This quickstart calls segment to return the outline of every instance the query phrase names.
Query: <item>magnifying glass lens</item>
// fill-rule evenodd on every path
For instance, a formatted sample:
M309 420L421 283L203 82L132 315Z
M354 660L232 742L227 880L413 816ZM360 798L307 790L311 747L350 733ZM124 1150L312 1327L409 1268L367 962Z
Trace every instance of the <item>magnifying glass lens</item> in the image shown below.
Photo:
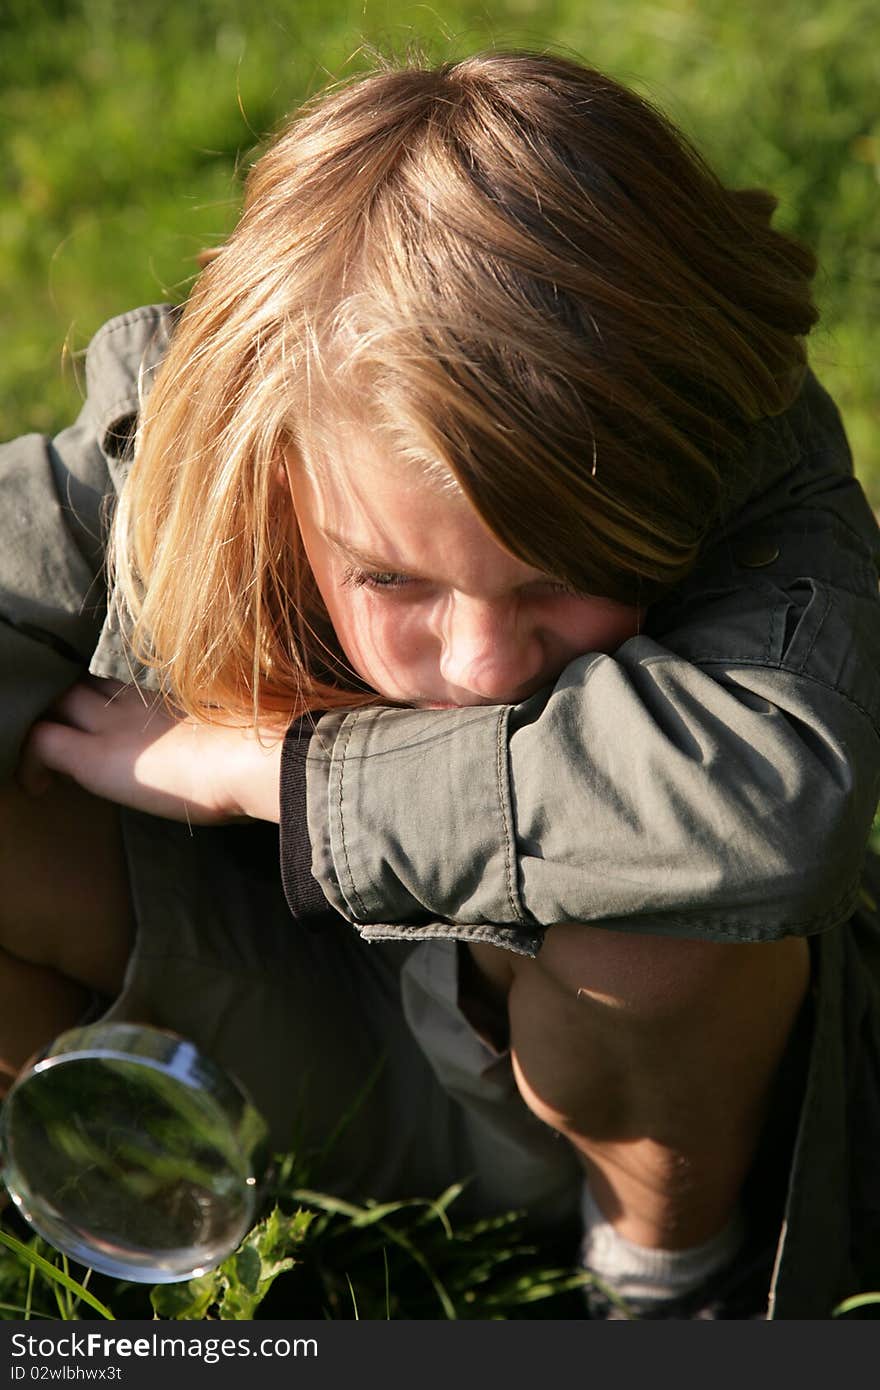
M2 1131L5 1182L26 1220L52 1244L101 1272L132 1280L158 1283L184 1280L215 1266L238 1244L254 1220L257 1196L254 1158L266 1131L263 1122L233 1081L183 1040L160 1030L116 1024L99 1024L67 1033L18 1080L3 1106Z

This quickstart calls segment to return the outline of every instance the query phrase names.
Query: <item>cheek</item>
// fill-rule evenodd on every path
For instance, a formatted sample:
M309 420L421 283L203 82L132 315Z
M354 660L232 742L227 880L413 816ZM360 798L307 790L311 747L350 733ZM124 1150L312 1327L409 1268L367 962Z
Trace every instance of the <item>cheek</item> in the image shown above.
M611 654L625 641L640 631L644 615L644 610L603 599L574 599L577 609L566 616L561 634L572 651L579 654L589 651L597 651Z
M361 676L382 693L398 696L406 694L408 678L420 672L426 645L424 626L417 615L376 602L360 590L337 597L330 607L330 616L337 636L348 658Z

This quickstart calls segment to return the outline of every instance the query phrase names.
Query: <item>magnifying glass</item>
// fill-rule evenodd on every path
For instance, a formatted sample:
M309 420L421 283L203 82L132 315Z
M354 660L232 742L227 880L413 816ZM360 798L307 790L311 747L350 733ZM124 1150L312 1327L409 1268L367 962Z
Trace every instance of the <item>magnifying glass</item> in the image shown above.
M0 1117L0 1147L5 1185L25 1220L52 1245L99 1272L137 1282L162 1283L183 1281L215 1267L235 1249L254 1222L267 1158L267 1126L238 1083L186 1040L170 1032L143 1025L101 1022L66 1032L26 1067L6 1097Z

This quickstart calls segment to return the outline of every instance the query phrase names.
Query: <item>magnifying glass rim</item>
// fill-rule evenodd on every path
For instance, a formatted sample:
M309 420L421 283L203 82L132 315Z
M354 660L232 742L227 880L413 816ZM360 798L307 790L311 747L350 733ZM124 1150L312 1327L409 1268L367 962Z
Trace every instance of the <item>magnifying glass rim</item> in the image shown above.
M196 1090L205 1090L206 1082L218 1094L219 1103L232 1102L244 1113L247 1108L256 1110L240 1083L184 1036L152 1024L132 1024L109 1019L65 1031L24 1067L10 1089L10 1094L30 1076L69 1061L80 1060L112 1060L136 1063L164 1073ZM139 1034L153 1039L166 1050L154 1055L125 1048L116 1040L125 1035ZM186 1062L185 1071L172 1069L171 1058L177 1060L181 1054ZM82 1039L82 1046L64 1048L65 1041L74 1038Z
M239 1083L183 1036L154 1025L107 1020L66 1031L26 1065L10 1089L0 1115L0 1153L3 1179L15 1205L36 1232L74 1259L112 1277L155 1283L183 1282L215 1267L235 1249L255 1218L258 1193L258 1154L266 1124ZM64 1230L64 1238L31 1210L35 1202L49 1213L53 1208L28 1179L15 1155L10 1119L15 1096L37 1077L73 1062L122 1062L170 1078L218 1112L236 1139L243 1169L229 1168L236 1176L243 1209L233 1237L223 1243L219 1259L205 1251L205 1259L171 1273L162 1263L148 1264L149 1251L143 1263L123 1257L108 1259L73 1224L59 1214L58 1223ZM159 1056L124 1048L119 1038L126 1034L149 1038L159 1046ZM243 1119L251 1115L259 1121L248 1149L239 1142ZM67 1051L64 1042L86 1034L86 1039ZM191 1251L195 1261L199 1246L182 1246L179 1252ZM175 1249L165 1251L165 1260L174 1259Z

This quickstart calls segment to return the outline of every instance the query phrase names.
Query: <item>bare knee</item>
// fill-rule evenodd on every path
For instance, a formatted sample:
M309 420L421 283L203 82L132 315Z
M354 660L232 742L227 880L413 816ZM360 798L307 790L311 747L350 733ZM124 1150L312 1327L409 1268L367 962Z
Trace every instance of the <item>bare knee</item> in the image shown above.
M520 1093L535 1114L562 1133L624 1143L645 1136L673 1145L697 1125L715 1123L722 1114L736 1124L757 1113L806 990L809 969L806 942L793 939L762 945L729 946L615 932L578 925L551 928L537 959L517 966L508 999L513 1061Z

